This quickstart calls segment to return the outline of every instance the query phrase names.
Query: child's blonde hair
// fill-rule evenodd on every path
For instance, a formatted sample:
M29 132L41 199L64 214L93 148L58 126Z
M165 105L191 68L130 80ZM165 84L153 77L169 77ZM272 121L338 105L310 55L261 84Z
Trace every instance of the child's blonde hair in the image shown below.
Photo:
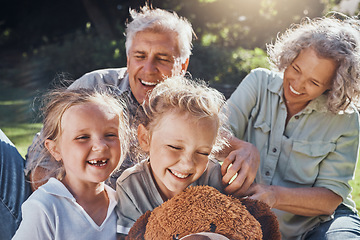
M225 113L222 109L225 104L225 96L215 89L208 87L204 81L198 80L191 80L181 76L174 76L158 84L151 92L142 105L147 118L144 125L150 132L159 121L164 114L171 112L187 113L199 119L204 118L210 118L216 120L218 128L217 135L211 154L213 154L220 151L227 144L227 137L230 133L227 123L227 117Z
M128 119L123 102L116 98L116 96L109 91L102 90L102 91L90 89L76 89L72 90L64 89L56 89L47 94L44 99L44 107L42 108L44 117L43 124L43 128L40 135L41 140L40 144L44 145L45 140L49 139L56 142L60 136L62 131L61 120L66 110L73 106L90 103L106 106L119 116L119 136L121 148L121 156L117 168L120 166L127 152L129 142L128 137L129 130ZM60 180L65 176L65 170L62 162L56 161L49 151L44 147L38 159L34 163L34 169L41 165L41 163L47 159L50 159L49 164L46 165L46 169L48 173L44 178L38 181L45 181L51 177L54 177ZM31 174L35 174L33 170Z

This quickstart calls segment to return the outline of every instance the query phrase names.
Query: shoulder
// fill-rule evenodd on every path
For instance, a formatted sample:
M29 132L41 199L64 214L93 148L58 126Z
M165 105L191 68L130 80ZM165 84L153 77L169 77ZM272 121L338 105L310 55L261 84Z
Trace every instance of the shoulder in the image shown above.
M239 86L235 92L241 92L245 91L252 94L255 92L261 91L265 91L269 90L273 92L277 92L281 89L283 81L283 73L275 72L268 69L262 68L256 68L251 71L241 82Z
M145 184L144 180L145 181L147 182L151 180L150 171L148 164L148 160L146 159L125 170L120 176L117 181L117 185L124 186L122 187L129 186L141 185Z
M263 68L258 68L253 70L252 70L248 76L249 77L251 81L258 82L265 86L270 85L276 84L278 87L278 85L282 85L283 79L283 73L271 71L271 70Z
M221 166L219 162L215 159L213 158L209 158L209 160L208 169L221 168Z
M358 134L360 129L359 114L358 110L355 108L352 109L346 112L342 112L337 114L336 113L334 118L333 116L333 121L335 121L337 126L342 126L349 131L353 132L356 131L358 136ZM331 114L332 116L332 112L327 114Z
M127 68L125 67L123 68L115 68L101 69L90 72L85 74L80 78L79 79L83 78L98 77L102 78L115 77L124 77L127 71Z
M23 204L23 211L28 211L32 212L36 211L47 212L52 212L59 208L62 204L63 198L60 198L56 195L48 191L49 190L54 191L54 187L56 188L54 184L50 181L51 179L48 182L42 186L30 195L30 196Z
M113 68L109 69L102 69L93 71L85 74L74 82L74 83L69 86L69 89L84 88L91 88L99 86L106 85L118 86L125 77L127 74L127 68Z

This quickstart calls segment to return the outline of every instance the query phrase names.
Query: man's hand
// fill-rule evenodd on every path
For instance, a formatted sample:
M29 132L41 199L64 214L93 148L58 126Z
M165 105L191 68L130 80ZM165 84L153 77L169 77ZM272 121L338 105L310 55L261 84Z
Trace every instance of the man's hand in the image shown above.
M225 192L229 194L234 194L235 192L237 196L244 196L250 186L253 182L256 176L257 171L260 163L260 154L256 147L250 143L240 140L235 137L231 137L229 140L230 147L229 148L230 152L224 160L221 169L223 177L222 181L225 185L230 184L225 188ZM237 177L230 183L233 177Z

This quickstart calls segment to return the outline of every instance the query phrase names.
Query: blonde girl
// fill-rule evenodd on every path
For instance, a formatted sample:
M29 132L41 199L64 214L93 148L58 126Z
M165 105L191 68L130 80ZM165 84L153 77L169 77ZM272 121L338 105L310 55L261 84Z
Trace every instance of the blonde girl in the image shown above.
M117 230L119 234L127 235L131 227L138 218L148 210L153 209L182 191L190 185L209 185L223 191L220 166L218 162L212 158L213 154L221 149L226 142L224 137L228 131L225 125L225 116L220 110L224 103L224 96L216 90L208 87L202 81L193 81L179 76L169 78L155 87L143 104L144 111L148 120L138 126L138 138L141 149L146 153L147 157L142 161L122 174L117 181L117 194L119 198L118 211L119 216Z
M114 211L117 202L115 191L103 183L109 176L121 163L127 147L127 119L124 114L122 104L110 95L89 90L80 89L76 90L54 91L49 94L49 100L44 109L43 133L44 144L46 148L38 162L40 162L48 156L58 164L52 164L53 169L46 169L52 176L47 183L36 190L22 206L23 219L13 239L116 239L116 215Z

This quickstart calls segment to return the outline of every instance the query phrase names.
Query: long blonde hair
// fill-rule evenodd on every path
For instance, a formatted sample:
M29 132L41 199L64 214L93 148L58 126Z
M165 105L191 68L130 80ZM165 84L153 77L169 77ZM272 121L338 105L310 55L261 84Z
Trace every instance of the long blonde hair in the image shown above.
M103 91L84 89L69 90L67 89L58 89L51 91L45 96L42 110L43 114L43 127L40 136L40 144L44 146L44 143L46 139L57 141L61 134L62 130L61 121L62 117L66 110L73 106L90 103L94 103L108 107L119 116L119 136L121 147L121 157L118 166L119 168L127 152L129 141L128 137L129 129L128 117L124 110L124 103L118 99L109 91ZM46 182L50 177L54 177L60 180L65 176L65 170L62 162L56 161L49 151L44 147L43 147L40 155L33 163L31 174L35 174L36 168L42 165L43 162L47 162L46 167L47 173L44 177L37 181Z

